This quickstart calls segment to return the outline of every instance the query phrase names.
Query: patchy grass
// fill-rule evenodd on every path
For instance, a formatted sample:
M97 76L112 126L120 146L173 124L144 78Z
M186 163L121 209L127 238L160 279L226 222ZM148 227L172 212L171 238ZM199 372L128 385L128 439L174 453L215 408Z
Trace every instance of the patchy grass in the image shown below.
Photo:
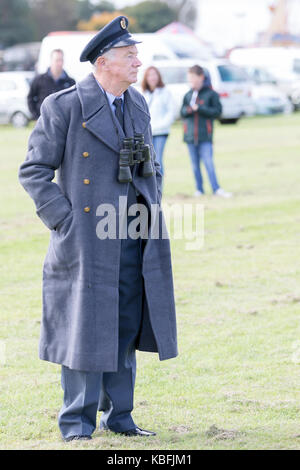
M139 352L134 417L139 426L157 431L157 436L148 439L119 437L107 432L95 432L93 441L63 444L57 428L57 414L61 405L60 367L40 361L37 354L41 311L41 271L49 237L48 230L36 216L33 204L17 181L17 169L25 157L29 129L19 130L6 126L0 127L0 143L2 150L0 165L1 193L0 242L0 284L1 304L0 355L6 347L6 363L0 366L0 448L23 449L300 449L300 349L299 326L300 300L300 211L300 158L300 114L295 115L245 119L235 126L215 126L215 161L221 186L235 193L232 200L222 200L212 196L207 182L207 196L193 200L194 184L186 147L182 140L181 125L175 124L167 144L165 158L166 173L164 204L194 202L204 204L205 240L203 249L193 252L185 250L185 240L172 240L173 263L178 317L179 357L160 363L156 355Z

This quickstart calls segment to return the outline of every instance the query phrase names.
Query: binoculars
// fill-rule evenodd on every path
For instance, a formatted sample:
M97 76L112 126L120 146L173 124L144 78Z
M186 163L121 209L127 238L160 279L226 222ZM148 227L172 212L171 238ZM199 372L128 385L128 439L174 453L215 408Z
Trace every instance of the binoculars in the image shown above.
M125 183L132 182L132 175L130 167L136 163L140 164L139 169L140 175L144 177L148 177L153 176L154 172L151 160L150 151L150 146L144 143L144 135L142 134L134 133L134 138L123 138L123 147L120 151L118 181L121 183Z

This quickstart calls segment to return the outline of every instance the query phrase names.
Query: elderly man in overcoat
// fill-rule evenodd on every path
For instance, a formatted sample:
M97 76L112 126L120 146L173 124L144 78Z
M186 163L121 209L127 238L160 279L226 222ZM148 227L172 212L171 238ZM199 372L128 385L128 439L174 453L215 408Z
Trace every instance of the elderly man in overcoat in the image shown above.
M128 22L127 17L118 17L99 31L87 45L81 55L80 61L90 61L94 66L93 72L76 85L47 97L41 106L41 114L30 137L27 155L19 170L19 180L34 201L37 214L50 230L50 241L43 267L43 312L39 350L40 359L62 365L61 376L64 400L59 416L59 427L64 440L89 439L96 427L97 410L103 411L99 428L131 436L152 436L154 432L143 430L135 424L132 417L136 363L135 350L157 352L161 361L177 356L176 324L170 246L169 239L161 229L158 236L151 236L149 229L164 217L161 208L161 176L153 149L149 113L144 97L131 84L137 81L137 71L141 63L137 56L136 42L127 30ZM125 137L134 137L135 133L144 134L144 143L150 146L150 160L146 174L141 171L141 163L130 163L131 180L125 182L119 178L120 151ZM128 236L130 224L136 223L134 216L142 203L147 209L150 223L144 236L136 230L138 236ZM105 237L101 228L107 212L115 215L117 230L109 228ZM136 229L142 225L140 217ZM159 210L149 210L158 206Z

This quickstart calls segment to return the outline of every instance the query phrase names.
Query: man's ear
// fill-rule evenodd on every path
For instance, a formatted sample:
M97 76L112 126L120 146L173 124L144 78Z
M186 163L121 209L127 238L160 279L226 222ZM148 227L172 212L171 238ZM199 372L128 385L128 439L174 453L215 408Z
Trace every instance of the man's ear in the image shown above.
M95 64L97 67L100 66L103 68L106 64L106 62L105 57L101 56L99 56L96 60Z

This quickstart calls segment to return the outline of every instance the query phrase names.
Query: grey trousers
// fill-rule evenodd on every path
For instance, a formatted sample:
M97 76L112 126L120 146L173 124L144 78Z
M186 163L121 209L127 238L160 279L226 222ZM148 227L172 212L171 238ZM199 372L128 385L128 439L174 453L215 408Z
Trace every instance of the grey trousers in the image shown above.
M103 411L100 422L100 428L109 429L116 432L125 431L136 427L131 415L133 408L134 389L136 373L136 343L142 320L143 286L143 278L141 272L143 242L140 238L136 240L128 238L121 241L120 275L119 282L119 339L118 372L91 372L72 370L62 365L61 376L61 382L64 393L63 405L60 411L58 421L61 433L64 438L76 435L91 435L96 427L97 410ZM128 217L128 223L135 217Z

